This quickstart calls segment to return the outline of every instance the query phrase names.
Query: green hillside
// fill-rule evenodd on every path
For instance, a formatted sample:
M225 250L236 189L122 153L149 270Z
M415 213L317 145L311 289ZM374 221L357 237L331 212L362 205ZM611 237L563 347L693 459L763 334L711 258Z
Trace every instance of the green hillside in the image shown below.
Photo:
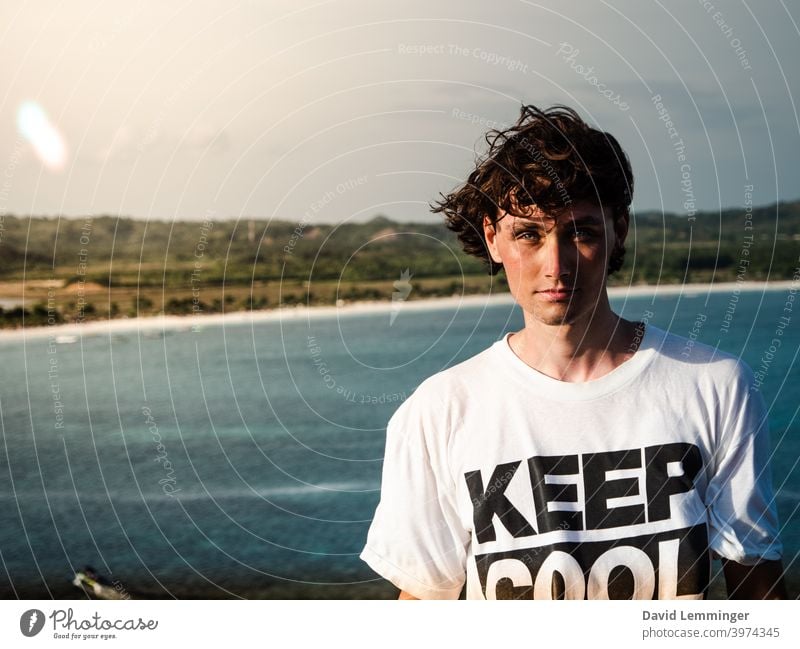
M192 312L192 308L205 312L270 307L296 303L327 304L336 300L391 299L392 283L408 268L415 287L410 298L505 289L503 276L490 279L479 261L462 253L454 235L434 215L419 223L397 223L379 215L363 224L326 225L252 219L205 222L200 221L166 222L102 216L83 219L5 216L0 222L0 297L5 305L2 315L5 325L17 326L25 314L33 324L44 317L48 295L51 315L64 321L83 318ZM800 264L800 200L753 208L751 215L740 209L697 213L694 222L680 215L645 212L636 214L629 233L625 268L612 278L612 284L693 282L789 279Z

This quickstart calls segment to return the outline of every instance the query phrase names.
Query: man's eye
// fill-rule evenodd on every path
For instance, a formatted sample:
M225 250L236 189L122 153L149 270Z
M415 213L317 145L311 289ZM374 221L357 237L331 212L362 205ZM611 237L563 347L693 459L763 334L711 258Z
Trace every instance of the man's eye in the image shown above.
M589 240L595 238L596 234L593 230L585 230L579 229L574 231L573 235L576 239L581 240Z
M518 239L530 241L538 241L540 238L540 233L533 231L521 231L516 233L516 238Z

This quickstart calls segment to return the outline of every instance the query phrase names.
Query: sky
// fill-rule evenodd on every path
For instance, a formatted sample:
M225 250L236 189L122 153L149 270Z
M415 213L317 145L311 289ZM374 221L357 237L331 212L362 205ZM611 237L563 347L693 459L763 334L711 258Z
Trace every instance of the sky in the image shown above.
M495 0L373 2L368 0L132 2L118 0L2 1L0 15L0 214L81 216L107 214L166 220L262 218L325 223L364 222L379 214L401 221L430 222L428 203L462 183L482 149L485 130L515 122L522 104L573 106L589 122L616 135L631 159L635 176L634 210L667 210L690 216L694 211L743 206L750 196L755 206L800 197L799 169L800 7L798 3L706 0L602 2Z

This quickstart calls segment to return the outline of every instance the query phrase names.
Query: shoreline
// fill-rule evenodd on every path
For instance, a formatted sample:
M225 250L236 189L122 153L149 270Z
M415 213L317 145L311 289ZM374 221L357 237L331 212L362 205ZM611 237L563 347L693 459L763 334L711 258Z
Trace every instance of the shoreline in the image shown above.
M203 326L253 324L276 321L364 315L389 312L397 308L391 300L348 303L340 306L333 305L315 306L296 306L254 311L238 311L219 314L187 315L166 315L91 321L78 324L74 323L5 329L0 329L0 342L5 341L54 336L74 336L78 337L136 331L201 330ZM634 285L608 288L609 298L682 295L693 296L704 294L732 292L775 291L789 288L798 284L790 279L774 282L728 282L713 284ZM514 305L514 300L509 293L426 298L402 302L402 311L428 311L458 307L485 307L501 305Z

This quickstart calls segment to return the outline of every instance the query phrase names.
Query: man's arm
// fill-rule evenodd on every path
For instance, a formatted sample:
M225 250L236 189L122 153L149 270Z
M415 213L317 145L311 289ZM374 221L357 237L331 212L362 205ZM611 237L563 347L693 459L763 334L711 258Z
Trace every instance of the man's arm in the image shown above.
M443 378L431 378L421 384L413 394L397 410L388 424L379 503L367 536L367 542L360 556L377 573L401 590L410 589L416 596L428 599L456 599L461 592L466 571L466 557L471 535L461 520L456 497L456 483L449 475L449 466L446 460L446 440L449 428L449 416L441 404L450 400L452 391Z
M405 591L401 590L398 599L401 600L417 600L420 598L417 598Z
M764 561L758 564L750 566L740 564L730 560L723 560L722 564L727 587L729 599L789 599L783 578L783 567L781 561Z

